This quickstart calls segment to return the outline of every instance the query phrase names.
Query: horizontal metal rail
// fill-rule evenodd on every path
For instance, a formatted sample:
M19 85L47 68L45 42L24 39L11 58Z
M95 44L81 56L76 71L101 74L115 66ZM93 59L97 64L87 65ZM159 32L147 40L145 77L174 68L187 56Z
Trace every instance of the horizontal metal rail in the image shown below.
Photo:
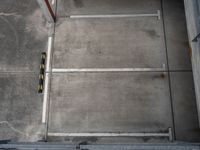
M52 69L52 73L88 73L103 72L163 72L167 70L163 67L164 68L86 68L76 69L72 69L68 68L70 69L58 68L54 68Z
M48 136L53 137L168 137L170 141L173 141L172 129L170 128L169 128L167 133L144 133L146 132L142 133L110 133L112 132L108 133L48 133Z
M48 136L65 137L169 137L169 133L48 133Z
M93 15L73 15L67 16L68 18L75 19L82 19L86 18L84 19L101 18L123 18L138 17L158 17L158 19L161 19L161 15L160 10L157 10L157 13L153 14L109 14Z
M77 144L57 143L53 143L49 142L41 143L34 143L28 142L30 143L10 143L0 144L0 149L10 149L37 150L75 150L79 149L95 150L200 150L200 144L198 143L158 143L146 143L140 144L136 143L132 144L91 144L85 145L84 143L82 144Z

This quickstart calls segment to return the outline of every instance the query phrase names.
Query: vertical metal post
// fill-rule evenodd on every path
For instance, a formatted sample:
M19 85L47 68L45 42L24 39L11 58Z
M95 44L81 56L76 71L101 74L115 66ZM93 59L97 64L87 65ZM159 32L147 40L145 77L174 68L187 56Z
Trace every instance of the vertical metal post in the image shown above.
M38 3L41 8L46 19L49 23L54 23L56 21L56 17L51 5L49 2L49 0L37 0Z
M47 111L49 95L49 86L51 70L51 58L52 50L53 38L51 35L48 40L48 46L47 57L45 75L45 83L44 90L43 105L42 119L42 123L44 123L44 125L47 121Z

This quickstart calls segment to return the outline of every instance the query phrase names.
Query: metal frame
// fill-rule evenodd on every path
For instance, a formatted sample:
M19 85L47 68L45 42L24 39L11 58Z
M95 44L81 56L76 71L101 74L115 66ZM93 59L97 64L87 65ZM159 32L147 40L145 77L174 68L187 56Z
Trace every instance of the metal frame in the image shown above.
M165 132L161 133L149 133L145 132L141 133L48 133L47 135L51 137L133 137L131 138L136 137L164 137L168 138L171 142L173 141L173 137L172 128L168 128L168 132L164 133Z
M200 144L188 143L163 143L157 144L153 143L147 144L137 144L139 143L133 144L89 144L85 143L76 144L56 143L44 143L40 142L32 143L11 143L7 142L9 143L4 143L0 144L0 149L7 149L34 150L200 150Z
M162 68L82 68L78 69L74 68L70 68L66 69L62 68L54 68L52 69L52 73L83 73L81 72L86 73L93 73L97 72L95 73L102 72L165 72L166 70L165 65L164 63Z
M53 23L56 21L56 17L55 13L52 8L52 4L48 2L50 1L48 0L37 0L38 3L41 8L41 9L43 12L43 14L48 22Z
M46 66L45 71L45 80L44 89L43 102L42 117L42 122L44 125L47 121L47 112L48 108L47 110L49 95L50 82L51 70L51 61L52 55L51 57L52 53L53 37L54 36L50 36L48 39L48 43L47 58Z
M198 42L198 40L200 37L200 33L191 41L194 42Z
M107 14L97 15L73 15L67 16L68 18L75 19L82 19L86 18L84 19L95 18L122 18L137 17L156 17L160 20L161 19L161 15L160 10L157 10L157 13L153 14L109 14L105 15Z
M47 20L50 24L49 25L49 30L48 43L46 55L47 55L46 58L45 71L45 75L44 80L45 78L44 85L43 101L42 118L42 125L43 123L46 127L47 128L48 115L49 95L50 86L51 80L50 80L52 72L51 74L51 69L52 61L53 48L53 44L55 32L55 27L56 15L49 12L56 12L56 10L55 6L57 2L57 0L52 0L50 4L48 0L37 0L40 5ZM50 6L50 8L47 7ZM50 18L50 20L47 19ZM44 10L43 8L44 6Z

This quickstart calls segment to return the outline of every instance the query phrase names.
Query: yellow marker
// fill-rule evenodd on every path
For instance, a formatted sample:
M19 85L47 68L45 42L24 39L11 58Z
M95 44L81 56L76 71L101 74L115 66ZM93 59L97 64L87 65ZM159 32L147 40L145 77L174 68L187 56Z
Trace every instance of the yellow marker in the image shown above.
M41 64L40 67L40 69L45 69L45 65L43 64Z
M43 80L44 79L44 75L42 74L41 74L38 76L40 77L38 78Z

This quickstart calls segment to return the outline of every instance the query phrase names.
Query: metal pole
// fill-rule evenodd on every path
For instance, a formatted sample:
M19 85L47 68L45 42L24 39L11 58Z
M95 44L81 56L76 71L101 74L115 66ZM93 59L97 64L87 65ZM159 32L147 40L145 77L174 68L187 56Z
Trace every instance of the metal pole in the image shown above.
M47 58L46 66L45 75L45 84L44 88L43 103L42 118L42 123L44 123L45 124L47 120L47 110L49 95L49 89L50 83L49 85L50 80L51 70L51 60L52 48L53 40L53 36L50 36L48 39L48 43Z
M170 128L168 128L168 132L164 133L144 133L146 132L140 133L110 133L112 132L108 133L48 133L48 136L55 137L166 137L170 140L168 141L173 141L172 129Z
M157 13L153 14L114 14L102 15L104 14L100 15L72 15L68 16L69 18L74 19L85 19L83 18L87 19L92 18L90 19L95 18L123 18L138 17L158 17L159 20L161 17L160 10L157 10Z
M53 23L56 21L56 17L54 12L52 8L52 6L49 2L48 0L37 0L37 1L39 5L42 10L43 14L48 22Z
M200 144L198 143L186 143L182 142L176 143L143 143L137 144L139 143L129 144L83 144L85 143L80 144L76 144L58 143L53 143L49 142L43 143L32 143L28 142L30 143L10 143L0 144L0 149L7 149L34 150L75 150L79 149L90 150L200 150Z
M48 133L48 136L65 137L169 137L169 134L167 133Z
M87 72L85 73L89 72L87 73L103 72L161 72L166 71L165 68L165 67L161 68L86 68L76 69L68 68L70 69L58 68L54 68L52 69L52 73L82 73Z

